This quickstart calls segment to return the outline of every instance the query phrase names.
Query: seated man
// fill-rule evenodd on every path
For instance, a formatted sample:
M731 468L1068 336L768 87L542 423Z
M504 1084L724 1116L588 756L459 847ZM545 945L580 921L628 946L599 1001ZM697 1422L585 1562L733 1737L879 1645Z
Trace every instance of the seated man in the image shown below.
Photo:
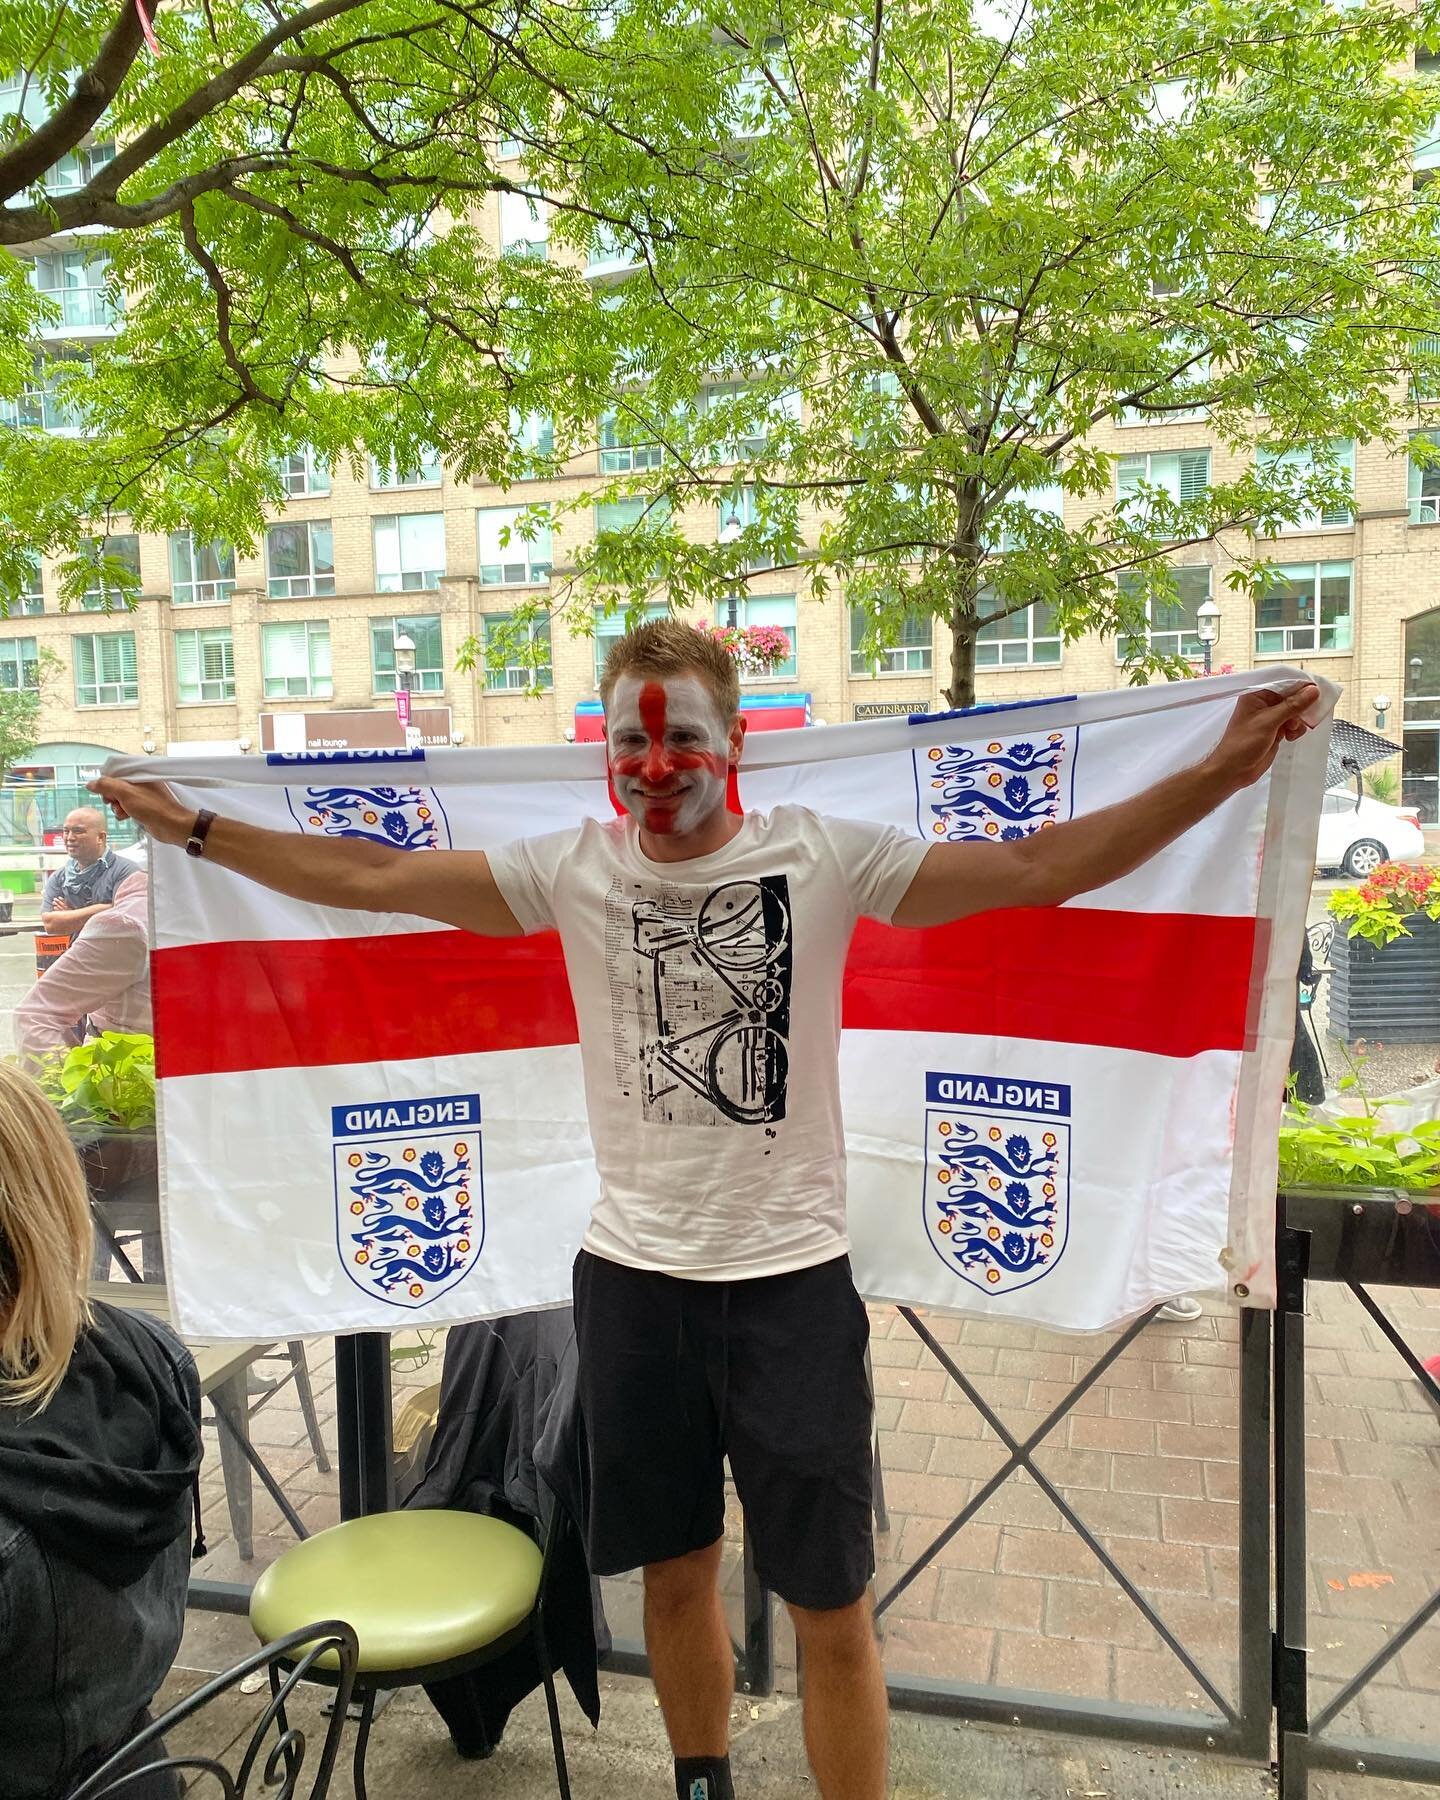
M70 861L46 878L42 895L42 925L47 932L74 938L91 919L109 907L129 868L109 847L105 814L92 807L80 807L67 814L61 833Z
M23 1067L33 1070L47 1054L63 1050L80 1039L88 1018L90 1031L152 1032L148 942L148 875L122 861L117 864L123 878L114 890L114 903L90 909L91 925L45 973L17 1005L14 1016L16 1050Z

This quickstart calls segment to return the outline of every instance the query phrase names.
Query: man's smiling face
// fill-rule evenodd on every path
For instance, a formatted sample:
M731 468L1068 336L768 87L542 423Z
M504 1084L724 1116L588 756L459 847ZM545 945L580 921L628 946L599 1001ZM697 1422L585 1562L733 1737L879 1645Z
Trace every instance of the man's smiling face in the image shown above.
M606 708L607 751L612 782L619 801L649 834L666 837L692 833L724 806L729 769L739 755L740 729L722 718L716 700L702 676L688 673L663 677L624 675L616 683Z

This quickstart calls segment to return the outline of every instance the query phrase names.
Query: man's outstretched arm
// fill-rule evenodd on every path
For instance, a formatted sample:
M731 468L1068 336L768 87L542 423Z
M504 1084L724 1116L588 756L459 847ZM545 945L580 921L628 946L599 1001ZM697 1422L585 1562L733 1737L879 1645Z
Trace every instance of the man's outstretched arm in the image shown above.
M497 887L484 852L400 850L358 839L331 839L270 830L217 816L205 841L205 859L295 899L344 909L402 913L428 918L486 936L520 936L522 929ZM122 818L133 818L159 842L183 846L195 823L195 810L179 802L164 783L99 777L90 788Z
M1301 716L1317 700L1317 689L1308 682L1282 694L1260 689L1241 696L1221 741L1204 760L1159 782L1126 801L1009 843L932 844L892 919L897 926L924 927L948 923L995 907L1052 906L1124 877L1184 833L1232 795L1259 779L1269 768L1282 742L1299 738L1307 728Z

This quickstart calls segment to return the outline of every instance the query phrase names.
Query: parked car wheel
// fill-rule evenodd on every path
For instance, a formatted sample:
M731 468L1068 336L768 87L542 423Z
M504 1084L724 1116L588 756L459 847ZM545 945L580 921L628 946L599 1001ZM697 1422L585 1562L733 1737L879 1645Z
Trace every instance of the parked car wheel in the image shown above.
M1355 879L1366 880L1386 858L1385 846L1374 840L1366 839L1352 845L1347 850L1342 867L1345 873Z

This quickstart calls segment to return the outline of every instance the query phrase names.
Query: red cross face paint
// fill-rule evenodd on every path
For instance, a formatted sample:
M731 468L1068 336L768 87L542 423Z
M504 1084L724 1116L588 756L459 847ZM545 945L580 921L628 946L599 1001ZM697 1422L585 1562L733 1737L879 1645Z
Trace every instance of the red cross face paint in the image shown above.
M607 744L612 785L620 802L647 832L663 837L692 833L724 807L729 766L729 734L710 689L698 675L679 675L662 679L626 676L618 681L607 705Z

